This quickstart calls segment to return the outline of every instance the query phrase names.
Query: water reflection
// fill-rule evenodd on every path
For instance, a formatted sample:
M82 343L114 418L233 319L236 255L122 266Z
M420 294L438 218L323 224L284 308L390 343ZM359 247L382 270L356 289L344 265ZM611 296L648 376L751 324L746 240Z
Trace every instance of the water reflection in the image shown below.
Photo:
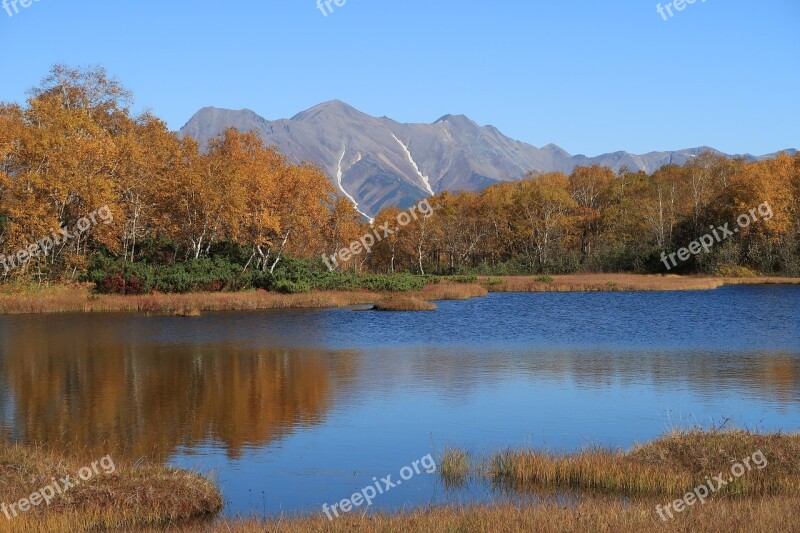
M266 446L292 432L321 423L331 406L336 387L347 385L358 359L353 353L330 354L320 350L244 350L227 345L146 347L112 344L98 345L96 336L92 339L72 336L67 345L56 351L52 335L30 336L19 333L3 339L4 353L0 363L6 386L0 394L6 407L3 411L13 439L46 444L62 450L82 450L106 453L109 447L122 450L127 454L166 457L179 446L190 447L209 440L223 446L231 457L238 456L244 448ZM69 354L59 353L68 348Z
M464 400L487 387L507 387L509 380L524 380L528 386L537 384L598 391L610 388L636 389L644 387L655 393L681 389L703 398L732 394L759 402L789 406L800 403L800 358L793 354L767 353L731 354L722 352L707 353L568 351L479 351L471 353L443 349L375 350L369 355L356 351L331 351L307 349L250 349L226 344L210 345L143 346L106 342L102 328L92 337L28 335L24 328L4 337L0 369L5 383L0 389L3 418L11 439L48 444L59 449L104 452L113 446L133 455L169 456L179 447L189 449L212 441L232 457L239 457L244 449L268 446L293 432L320 424L336 403L347 404L362 398L385 398L400 390L432 391L450 404Z

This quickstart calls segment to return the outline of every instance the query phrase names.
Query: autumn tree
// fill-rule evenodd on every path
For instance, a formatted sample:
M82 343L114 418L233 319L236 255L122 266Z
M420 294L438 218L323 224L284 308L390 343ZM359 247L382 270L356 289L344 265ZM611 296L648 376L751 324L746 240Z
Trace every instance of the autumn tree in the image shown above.
M516 229L526 244L526 254L533 258L538 268L545 269L550 267L556 253L567 248L570 230L573 226L578 205L569 192L569 179L562 173L549 173L521 182L515 192Z

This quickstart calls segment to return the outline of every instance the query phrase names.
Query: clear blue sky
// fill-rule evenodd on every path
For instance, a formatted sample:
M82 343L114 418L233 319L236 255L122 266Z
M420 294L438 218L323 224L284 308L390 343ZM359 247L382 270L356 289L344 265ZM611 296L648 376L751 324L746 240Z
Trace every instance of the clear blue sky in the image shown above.
M102 65L134 92L137 109L150 109L177 130L202 106L249 108L269 119L288 117L322 101L339 98L372 115L389 116L403 122L430 122L447 113L464 113L481 124L492 124L512 137L540 146L553 142L570 152L592 155L618 150L641 152L709 145L728 152L765 153L800 145L800 2L796 0L698 0L665 22L656 12L656 1L476 0L349 0L326 17L316 8L316 0L163 1L103 0L40 0L11 17L0 9L0 101L23 101L27 89L37 84L53 64Z

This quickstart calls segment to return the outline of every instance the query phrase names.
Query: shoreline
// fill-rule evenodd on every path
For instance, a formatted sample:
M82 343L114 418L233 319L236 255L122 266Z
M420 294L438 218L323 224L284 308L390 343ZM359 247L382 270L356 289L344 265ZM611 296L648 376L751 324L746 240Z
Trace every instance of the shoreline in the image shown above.
M202 475L161 465L143 466L126 461L114 462L108 455L94 478L70 488L68 495L47 491L48 504L22 511L4 524L20 531L74 531L103 530L239 532L372 531L446 532L457 531L645 531L657 524L665 531L710 530L737 530L744 519L750 526L755 518L762 527L751 531L789 531L800 508L797 462L800 455L800 433L761 433L731 429L674 431L626 450L591 449L565 454L526 449L500 451L485 460L450 448L438 457L437 474L444 484L463 485L471 478L482 478L513 493L550 496L575 490L582 495L572 506L547 498L537 503L481 502L413 508L400 511L346 512L334 519L318 513L228 519L220 515L225 503L217 483ZM61 476L89 469L80 460L44 451L41 447L7 443L0 446L0 465L7 477L4 494L24 498Z
M272 293L260 290L237 292L204 292L183 294L115 295L94 294L91 284L54 285L42 288L0 288L0 315L131 312L158 315L194 317L204 312L225 311L249 311L295 309L330 309L361 305L373 305L396 301L397 305L388 305L394 311L430 309L426 303L449 300L461 300L485 296L490 293L571 292L650 292L712 290L729 285L800 285L800 278L778 277L735 278L727 277L627 274L572 274L555 276L479 276L474 283L459 283L445 277L420 291L398 292L344 291L316 291L298 294Z

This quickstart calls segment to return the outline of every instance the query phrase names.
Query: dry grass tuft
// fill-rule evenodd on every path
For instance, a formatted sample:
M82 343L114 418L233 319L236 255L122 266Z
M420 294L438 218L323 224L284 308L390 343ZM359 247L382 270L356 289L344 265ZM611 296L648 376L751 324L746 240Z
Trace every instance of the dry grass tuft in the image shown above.
M466 482L471 467L469 455L466 451L452 448L446 448L439 461L439 473L443 481L446 486L457 486L462 485Z
M446 281L439 284L429 286L418 294L422 298L426 300L465 300L473 298L485 297L489 291L484 285L477 283L470 283L466 284L446 282Z
M389 311L393 312L406 311L432 311L436 310L436 305L432 303L410 297L402 296L387 296L376 303L373 309L380 311Z
M210 480L192 473L160 466L136 466L116 459L113 474L98 468L100 473L55 497L49 505L41 504L8 520L1 514L0 531L54 531L117 530L171 524L215 515L222 507L223 501L219 491ZM75 480L80 469L92 463L55 456L35 447L2 443L0 447L0 499L7 503L16 502L53 483L53 478L59 480L68 475Z
M595 491L633 495L655 495L668 497L682 495L707 482L705 478L723 473L727 476L732 466L759 451L764 453L768 465L759 469L755 464L745 474L723 488L722 493L759 496L776 495L800 495L800 435L766 435L738 430L704 431L674 432L655 441L627 452L603 450L591 450L571 455L562 455L528 451L508 451L496 454L490 462L487 474L495 482L514 489L527 490L537 486L557 486Z

